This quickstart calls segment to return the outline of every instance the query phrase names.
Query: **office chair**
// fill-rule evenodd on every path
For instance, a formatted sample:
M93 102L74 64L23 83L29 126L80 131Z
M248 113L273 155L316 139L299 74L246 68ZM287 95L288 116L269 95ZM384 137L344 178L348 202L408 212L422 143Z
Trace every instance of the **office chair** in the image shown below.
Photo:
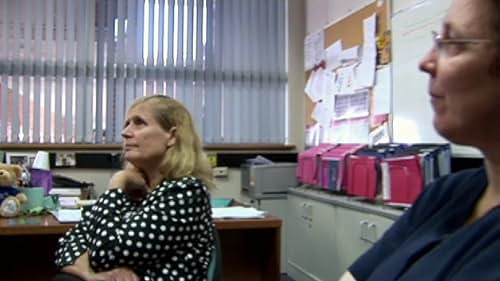
M208 269L207 278L208 281L219 281L221 280L222 272L222 255L220 241L218 233L216 229L214 227L214 242L215 246L212 252L211 258Z

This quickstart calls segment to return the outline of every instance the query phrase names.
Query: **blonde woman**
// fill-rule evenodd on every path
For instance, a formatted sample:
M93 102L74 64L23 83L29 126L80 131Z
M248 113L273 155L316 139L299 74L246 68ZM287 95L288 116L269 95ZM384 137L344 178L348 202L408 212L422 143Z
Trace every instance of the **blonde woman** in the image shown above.
M123 139L123 155L127 163L126 168L118 172L111 178L108 191L103 194L89 212L85 213L82 222L60 239L55 262L63 271L56 280L205 280L214 240L213 234L214 228L212 220L208 189L213 186L210 166L202 150L202 145L189 112L181 103L165 96L150 96L139 99L129 108L122 133Z

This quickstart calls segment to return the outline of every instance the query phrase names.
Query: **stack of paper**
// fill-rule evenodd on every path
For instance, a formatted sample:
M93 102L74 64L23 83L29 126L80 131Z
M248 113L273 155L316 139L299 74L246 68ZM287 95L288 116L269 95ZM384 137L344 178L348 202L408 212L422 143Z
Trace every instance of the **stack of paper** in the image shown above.
M78 208L84 207L87 206L91 206L98 200L92 199L88 199L90 200L78 200L77 203Z
M67 208L74 209L79 207L78 205L79 199L80 201L79 197L71 196L61 196L63 197L59 197L59 203L62 209L63 208Z
M81 195L81 189L79 188L53 188L49 191L49 195L69 196L72 197L80 197Z
M51 214L61 223L76 223L80 221L82 217L81 210L82 209L60 209L56 211L50 211Z
M233 206L235 207L217 208L212 208L212 217L215 218L263 218L267 212L258 210L252 207Z

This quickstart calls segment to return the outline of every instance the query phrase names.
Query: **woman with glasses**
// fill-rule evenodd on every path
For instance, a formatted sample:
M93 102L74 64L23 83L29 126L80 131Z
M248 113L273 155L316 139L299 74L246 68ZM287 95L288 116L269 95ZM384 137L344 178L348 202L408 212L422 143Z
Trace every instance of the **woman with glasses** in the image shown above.
M454 143L477 147L484 155L485 168L462 171L439 179L426 188L414 205L404 213L373 247L355 261L341 278L342 281L355 280L359 281L370 280L427 280L481 281L500 280L500 267L498 263L500 256L500 30L500 0L454 0L443 23L441 33L433 33L434 46L421 61L420 69L429 75L429 97L434 113L433 125L442 136Z
M63 272L53 280L84 280L88 281L115 280L125 281L182 280L206 280L207 272L214 243L214 227L212 222L208 188L213 186L211 168L203 152L201 143L188 110L179 102L164 96L151 96L140 98L129 108L122 131L123 141L123 156L127 163L126 167L112 176L109 185L109 190L100 197L90 211L84 212L82 222L60 239L55 262Z

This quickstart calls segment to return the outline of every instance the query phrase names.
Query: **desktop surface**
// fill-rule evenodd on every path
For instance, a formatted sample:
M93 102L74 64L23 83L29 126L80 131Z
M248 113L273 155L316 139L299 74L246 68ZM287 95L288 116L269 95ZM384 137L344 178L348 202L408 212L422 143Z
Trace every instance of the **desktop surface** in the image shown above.
M213 219L220 236L223 265L222 267L223 273L222 280L255 281L280 281L280 242L282 221L277 217L267 214L266 217L254 219ZM10 218L0 218L0 243L4 253L13 253L9 255L4 255L0 260L4 269L2 275L3 280L30 281L48 281L57 271L54 262L54 255L58 239L75 224L60 224L51 214L41 216Z

